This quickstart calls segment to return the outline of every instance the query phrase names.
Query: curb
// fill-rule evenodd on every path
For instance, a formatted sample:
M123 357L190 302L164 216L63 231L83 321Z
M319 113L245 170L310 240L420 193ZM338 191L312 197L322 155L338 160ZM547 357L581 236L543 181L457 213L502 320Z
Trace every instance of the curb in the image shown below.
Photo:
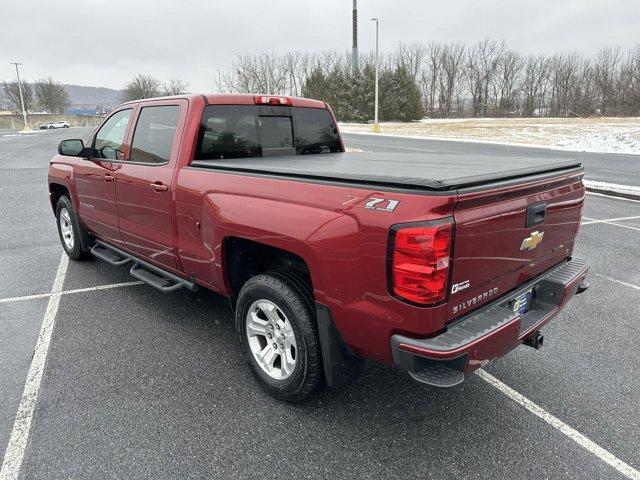
M625 185L611 184L603 182L584 180L585 187L587 192L595 193L608 196L621 198L640 201L640 187L631 186Z

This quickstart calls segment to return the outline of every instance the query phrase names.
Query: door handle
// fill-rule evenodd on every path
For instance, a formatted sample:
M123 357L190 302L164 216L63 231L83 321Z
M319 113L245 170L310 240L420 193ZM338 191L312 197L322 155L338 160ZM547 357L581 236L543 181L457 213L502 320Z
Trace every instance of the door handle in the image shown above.
M155 183L150 183L150 188L157 192L168 191L168 186L160 182L153 182Z
M546 217L546 210L547 206L546 202L540 202L540 203L529 205L526 212L526 228L543 223Z
M103 180L106 182L111 182L115 180L115 176L114 178L110 173L109 175L108 173L103 175Z

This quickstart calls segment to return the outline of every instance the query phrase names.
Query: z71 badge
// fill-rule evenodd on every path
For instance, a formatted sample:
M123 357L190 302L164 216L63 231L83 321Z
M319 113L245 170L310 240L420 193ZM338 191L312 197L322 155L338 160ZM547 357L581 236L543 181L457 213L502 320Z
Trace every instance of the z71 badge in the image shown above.
M348 195L349 199L341 204L344 206L354 206L378 211L393 212L399 204L399 200L379 198L375 197L365 197Z

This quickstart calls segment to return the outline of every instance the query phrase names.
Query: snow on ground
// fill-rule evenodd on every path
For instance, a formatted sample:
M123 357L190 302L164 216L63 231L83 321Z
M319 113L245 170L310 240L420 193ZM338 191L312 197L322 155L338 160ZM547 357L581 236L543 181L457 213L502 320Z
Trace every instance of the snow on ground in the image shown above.
M412 123L380 123L380 133L385 134L455 140L474 141L545 147L563 150L608 153L640 154L640 118L529 118L525 119L515 118L501 119L489 118L487 119L427 119ZM346 133L371 133L371 125L363 124L346 124L341 124L341 130Z
M561 140L555 144L560 149L584 152L608 152L628 154L640 154L640 142L627 133L619 133L617 134L589 134L574 140Z

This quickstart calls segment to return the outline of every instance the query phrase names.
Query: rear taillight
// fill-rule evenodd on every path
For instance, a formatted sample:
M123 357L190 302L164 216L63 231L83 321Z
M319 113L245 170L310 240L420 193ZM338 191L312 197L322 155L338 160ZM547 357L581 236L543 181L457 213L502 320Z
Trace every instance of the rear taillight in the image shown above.
M391 234L391 254L389 260L390 288L393 294L411 302L422 305L437 303L446 299L449 279L450 258L452 247L453 228L451 218L436 221L416 224L405 224L392 227Z
M286 97L274 96L266 96L258 95L254 96L254 100L255 104L278 105L286 105L291 106L292 102L290 98Z

